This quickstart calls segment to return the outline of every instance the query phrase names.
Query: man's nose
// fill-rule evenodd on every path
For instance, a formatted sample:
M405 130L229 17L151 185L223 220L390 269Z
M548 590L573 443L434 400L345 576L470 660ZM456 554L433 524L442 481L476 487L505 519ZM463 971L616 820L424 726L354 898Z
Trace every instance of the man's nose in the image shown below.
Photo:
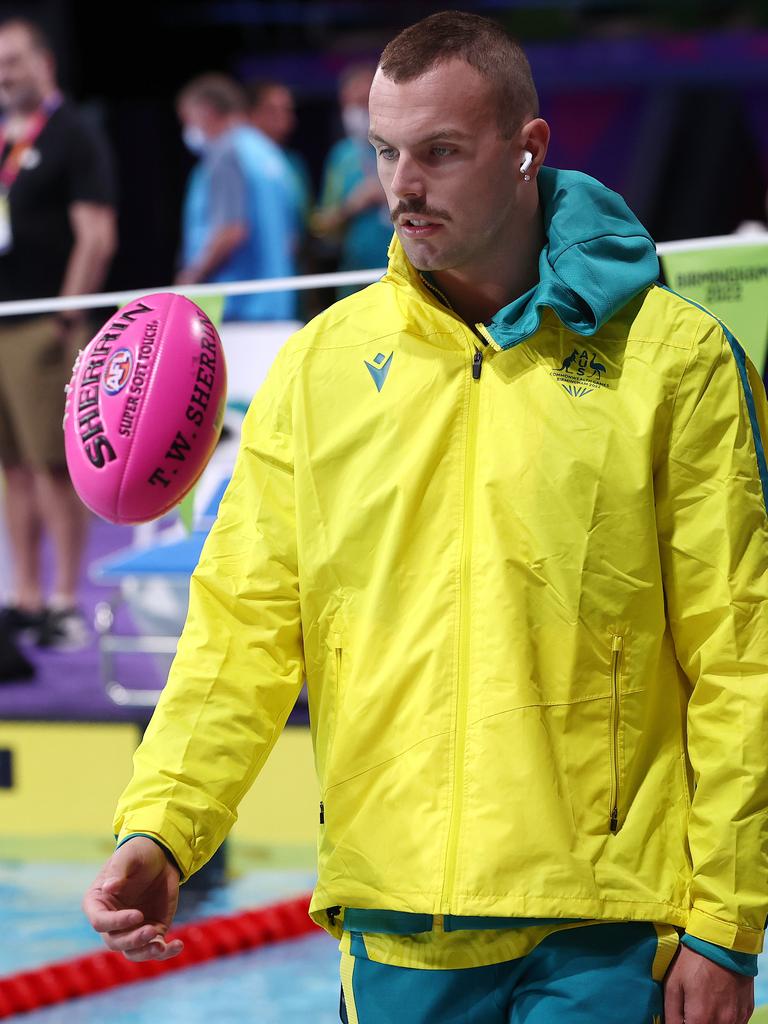
M425 184L417 162L402 154L401 152L398 159L396 170L391 182L392 193L399 198L414 197L423 197L425 193Z

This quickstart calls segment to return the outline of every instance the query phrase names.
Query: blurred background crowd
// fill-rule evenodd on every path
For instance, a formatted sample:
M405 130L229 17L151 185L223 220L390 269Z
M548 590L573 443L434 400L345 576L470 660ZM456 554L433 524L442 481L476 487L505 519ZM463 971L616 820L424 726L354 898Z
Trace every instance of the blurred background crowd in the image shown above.
M111 290L142 289L384 266L392 228L367 137L367 96L380 49L402 26L450 5L496 17L525 45L540 92L541 110L554 132L547 164L586 171L621 193L657 241L725 234L765 223L768 171L768 15L763 4L746 2L632 2L628 0L431 3L336 0L310 2L166 2L130 5L111 26L89 5L59 0L0 5L0 301ZM62 458L59 399L75 353L107 314L72 312L0 317L0 445L9 572L0 589L0 681L34 677L34 666L15 642L22 635L40 645L73 650L87 642L88 629L77 599L88 520L69 484ZM224 303L224 321L304 321L352 288L231 295ZM39 560L42 535L49 535L54 551L54 577L44 593Z

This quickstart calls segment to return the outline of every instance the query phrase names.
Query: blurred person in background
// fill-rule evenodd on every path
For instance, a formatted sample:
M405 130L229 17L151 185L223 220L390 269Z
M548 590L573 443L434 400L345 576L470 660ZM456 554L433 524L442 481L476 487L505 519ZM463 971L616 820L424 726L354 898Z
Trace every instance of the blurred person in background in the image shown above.
M228 76L212 73L196 77L181 90L175 102L185 144L199 159L189 177L184 201L182 232L182 268L176 278L177 285L293 276L299 214L291 167L280 148L262 132L249 125L245 120L246 96L241 86ZM271 292L263 294L248 294L226 297L223 314L225 321L288 320L296 317L296 298L293 292Z
M304 157L295 150L288 148L288 143L296 128L296 115L294 98L290 89L282 83L271 80L257 79L249 83L246 88L249 122L281 148L293 171L302 224L306 223L312 204L313 192L310 174Z
M59 90L52 47L39 27L26 19L12 18L0 24L0 301L97 292L102 285L116 247L116 187L111 155L105 138ZM87 528L87 511L74 493L66 466L62 428L65 388L77 350L86 344L91 334L87 317L80 311L0 317L0 458L5 479L5 514L10 543L14 591L1 617L8 633L29 635L42 645L76 650L88 641L88 629L78 605L77 591ZM55 571L50 597L45 602L40 557L43 531L50 535L54 551Z
M385 265L393 228L383 191L377 175L376 155L368 141L368 98L375 68L367 65L357 65L348 69L341 78L339 95L345 136L332 147L325 163L319 208L311 222L312 232L321 237L337 237L340 241L339 271L377 268ZM336 291L339 298L357 291L360 286L344 286Z

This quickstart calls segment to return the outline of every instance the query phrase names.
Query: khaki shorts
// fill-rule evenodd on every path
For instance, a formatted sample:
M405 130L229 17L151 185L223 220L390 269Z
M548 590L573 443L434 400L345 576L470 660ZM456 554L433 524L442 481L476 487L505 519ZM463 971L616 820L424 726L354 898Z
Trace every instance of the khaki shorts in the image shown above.
M72 366L78 351L90 340L92 329L90 322L70 330L65 344L60 339L60 327L53 315L42 315L16 323L0 321L0 463L7 466L22 465L38 469L62 467L66 465L62 424L65 401L65 386L70 380Z

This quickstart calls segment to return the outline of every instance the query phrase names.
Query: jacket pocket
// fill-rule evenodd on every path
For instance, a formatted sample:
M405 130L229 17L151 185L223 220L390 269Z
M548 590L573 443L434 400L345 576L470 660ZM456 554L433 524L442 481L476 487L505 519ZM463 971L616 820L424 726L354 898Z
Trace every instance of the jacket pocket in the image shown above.
M624 644L624 636L615 633L612 638L611 661L610 730L610 794L609 809L610 831L614 833L618 832L621 790L620 751L621 702L621 678Z
M325 761L325 769L320 806L320 823L324 825L326 810L325 802L327 790L334 784L336 775L333 757L336 744L336 739L343 697L344 655L345 644L343 632L337 628L331 628L327 638L327 643L330 653L330 664L331 670L329 682L332 688L333 694L331 703L329 725L327 733L327 745Z

